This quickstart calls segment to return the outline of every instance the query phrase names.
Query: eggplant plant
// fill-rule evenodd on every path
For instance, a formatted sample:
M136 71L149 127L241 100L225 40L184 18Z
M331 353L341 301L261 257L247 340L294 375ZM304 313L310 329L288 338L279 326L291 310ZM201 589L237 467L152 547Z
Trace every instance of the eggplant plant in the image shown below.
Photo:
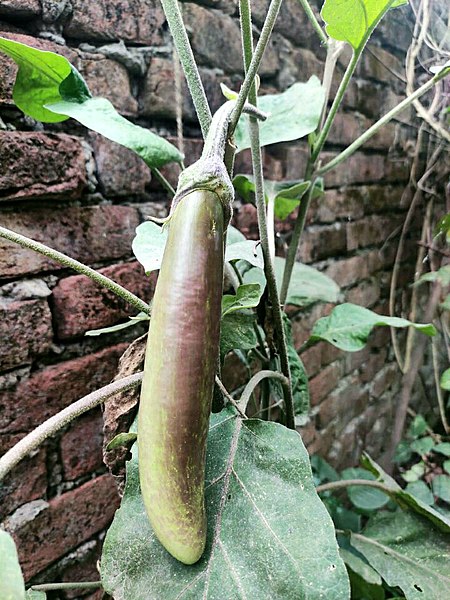
M0 480L33 449L80 415L122 391L141 386L138 417L128 433L119 435L114 444L135 442L127 465L124 495L104 543L99 582L25 586L12 539L7 532L0 532L0 597L5 599L44 598L50 589L101 587L116 600L211 599L299 599L396 598L438 600L449 586L449 515L403 489L368 456L354 477L336 477L331 468L315 463L314 477L306 450L296 428L309 418L308 376L294 346L285 304L303 307L318 301L338 304L339 288L328 276L295 261L310 201L323 193L323 175L343 162L391 120L450 73L448 64L324 165L322 149L365 46L380 20L408 0L325 0L321 12L324 28L306 0L299 0L327 53L323 81L313 74L307 82L297 82L281 94L257 97L257 73L281 6L281 0L271 0L259 39L254 49L250 0L239 0L245 78L239 92L223 88L227 102L212 116L176 0L161 1L189 87L205 142L201 159L181 173L169 216L162 226L151 221L139 225L132 249L147 273L160 270L152 306L91 268L44 245L0 226L0 236L47 256L109 288L140 314L125 325L150 318L144 372L133 374L84 397L40 425L0 458ZM26 115L44 123L57 123L70 118L139 154L171 195L173 190L158 169L172 162L183 166L183 156L176 147L155 134L122 118L106 99L93 97L81 75L64 57L29 47L12 39L0 38L0 51L12 58L19 67L13 95L16 104ZM308 345L323 340L350 353L363 348L373 327L412 328L433 337L435 326L386 316L349 303L339 305L315 324ZM261 146L308 137L309 157L303 180L283 182L263 181ZM363 529L331 507L330 492L343 487L364 489L362 504L377 512ZM247 366L255 356L262 368L251 376L238 397L226 391L220 377L223 360L233 350ZM257 245L229 225L235 192L256 202L260 240ZM284 219L299 208L286 258L275 256L274 217ZM330 108L327 101L336 60L346 44L353 52ZM254 174L233 176L234 153L250 147ZM211 413L212 397L219 393L221 410ZM317 478L319 466L326 475Z

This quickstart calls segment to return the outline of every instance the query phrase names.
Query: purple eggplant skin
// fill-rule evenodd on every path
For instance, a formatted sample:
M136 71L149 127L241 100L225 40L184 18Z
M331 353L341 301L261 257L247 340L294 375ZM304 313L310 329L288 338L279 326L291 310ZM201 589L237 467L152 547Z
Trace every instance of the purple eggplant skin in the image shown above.
M207 190L195 190L180 200L170 218L168 238L153 300L138 418L138 443L140 482L143 499L150 522L157 537L170 554L183 563L192 564L198 561L203 553L206 541L206 519L204 495L206 444L215 376L218 361L224 256L224 208L217 194Z

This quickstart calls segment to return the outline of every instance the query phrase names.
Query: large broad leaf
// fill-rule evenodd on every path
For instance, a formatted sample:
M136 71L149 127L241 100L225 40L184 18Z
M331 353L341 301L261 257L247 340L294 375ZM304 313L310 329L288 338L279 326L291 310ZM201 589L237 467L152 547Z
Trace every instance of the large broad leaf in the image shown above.
M381 512L374 516L362 534L351 533L350 537L351 545L366 558L370 564L390 586L401 588L407 600L443 600L448 594L450 587L449 565L450 561L450 536L437 531L419 517L409 513L395 512Z
M234 295L224 295L222 299L222 317L228 314L244 309L248 309L257 307L260 301L263 291L263 290L259 284L241 284Z
M66 58L57 54L36 49L15 41L0 37L0 50L14 60L19 67L13 91L13 98L16 105L26 114L40 121L47 122L58 122L66 120L67 116L55 113L46 109L45 105L66 99L70 95L74 101L82 102L91 96L89 89L79 73L69 62Z
M16 41L0 38L0 50L12 58L18 64L19 68L13 92L13 98L17 106L27 115L44 122L59 122L71 117L87 127L120 144L134 151L151 167L157 168L172 161L181 162L183 157L176 147L148 130L133 124L118 114L108 100L101 98L93 98L83 78L65 57L51 52L38 50Z
M230 313L224 316L221 321L220 342L220 355L222 360L229 351L236 350L250 350L256 347L258 342L255 330L256 321L256 317L254 313L249 311L239 311Z
M23 575L20 567L16 547L13 538L6 532L0 529L0 596L1 600L24 600L25 596L25 587Z
M325 92L317 76L313 76L305 83L296 83L281 94L261 96L258 100L258 108L269 114L268 118L260 124L260 141L262 146L298 139L307 135L317 129L325 96ZM241 117L235 132L235 142L238 152L250 147L250 139L247 118Z
M361 460L363 466L372 473L390 490L389 495L402 509L411 510L430 521L434 526L443 532L450 533L450 520L446 515L442 514L430 506L419 497L413 494L408 490L402 489L393 478L388 475L370 456L365 453Z
M319 301L334 303L337 302L339 294L339 286L329 277L312 267L296 262L293 269L290 283L286 300L286 304L290 304L305 307L314 302ZM277 282L280 290L282 281L285 263L285 259L280 257L275 257L274 264Z
M365 512L369 512L377 510L386 505L389 501L389 496L381 491L368 486L350 486L346 488L348 496L353 505L358 509ZM350 479L348 480L358 479L375 480L376 478L372 473L365 469L359 468L346 468L341 472L342 479Z
M326 24L326 30L329 36L337 40L347 42L357 51L362 49L373 31L388 10L402 5L407 3L409 0L325 0L324 4L321 11L321 15Z
M262 269L264 266L264 262L261 245L259 241L249 240L245 240L233 243L229 243L226 247L225 256L225 260L229 262L237 260L245 260L254 266Z
M166 228L162 227L151 221L147 221L139 225L136 229L136 235L132 243L132 249L136 258L143 266L147 275L153 271L160 269L166 243L168 232Z
M366 308L349 303L345 303L334 308L328 317L321 318L314 325L310 341L324 340L345 351L353 352L361 350L366 344L372 329L376 326L388 326L398 328L412 327L431 337L436 334L436 328L431 324L417 324L401 318L380 315Z
M101 575L105 590L117 600L195 600L248 599L269 600L330 598L331 591L333 600L348 600L349 584L343 563L339 556L331 519L315 492L307 453L298 434L278 424L251 419L242 421L228 408L219 414L212 415L208 440L206 478L206 503L208 515L208 536L206 550L199 562L191 566L183 565L169 555L155 538L148 522L139 489L137 451L133 449L133 457L127 467L127 482L122 503L106 536L101 563Z

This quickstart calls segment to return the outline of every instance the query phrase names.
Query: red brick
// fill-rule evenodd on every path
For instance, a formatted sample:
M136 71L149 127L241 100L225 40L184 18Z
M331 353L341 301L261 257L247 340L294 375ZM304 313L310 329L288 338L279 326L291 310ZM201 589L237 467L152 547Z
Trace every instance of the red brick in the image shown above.
M2 340L0 354L0 369L5 370L24 364L28 364L36 357L48 351L51 345L53 336L51 315L47 300L43 299L10 302L0 299L0 339Z
M328 143L345 147L349 145L367 130L373 124L373 120L371 120L359 113L354 112L350 113L339 112L334 121L327 140ZM396 124L390 123L380 129L378 133L371 138L364 146L364 148L387 150L393 145L395 138Z
M354 185L358 183L364 184L382 182L392 183L402 181L407 181L409 172L409 168L408 161L404 160L394 161L385 155L377 154L366 155L362 152L357 152L335 168L325 174L325 183L326 187L337 187L345 185ZM325 166L337 154L326 150L323 154L323 162Z
M311 209L310 221L316 223L316 222L325 223L333 223L337 220L352 220L361 218L364 214L364 197L366 190L364 187L349 187L339 190L327 190L325 194L312 201L310 211Z
M73 207L61 209L38 209L17 213L1 213L0 218L1 225L23 235L30 237L66 254L84 263L91 264L102 260L125 258L131 255L131 243L140 220L139 213L135 207L103 205L92 207ZM0 277L15 277L22 275L58 270L63 267L42 255L0 238Z
M315 406L322 402L326 397L336 386L343 370L341 362L336 362L329 365L320 371L320 373L310 380L309 385L311 402L312 406Z
M87 2L83 0L72 0L72 17L64 31L65 35L76 39L102 41L122 40L138 44L153 45L162 44L161 29L165 19L162 9L156 0L99 0L95 2Z
M63 555L106 527L110 522L119 503L119 499L116 486L111 476L105 475L88 482L82 486L53 499L48 503L41 504L41 511L33 518L27 520L26 516L21 519L15 515L9 520L6 527L12 534L17 544L19 559L26 580L43 570L47 566Z
M75 550L68 566L64 568L63 574L59 577L62 582L72 582L95 581L99 580L99 571L97 565L101 558L101 542L97 541L95 543L89 542L84 545L89 547L79 556L79 549ZM103 600L103 590L99 590L100 594L97 593L93 594L86 590L66 590L64 598L68 600L82 597L88 600L90 599ZM66 558L62 560L66 563Z
M379 244L383 244L393 234L403 221L403 218L399 216L369 216L354 222L347 224L347 250L351 251L356 249Z
M4 433L28 432L42 422L85 395L109 383L115 375L119 358L126 348L127 344L120 344L92 354L50 366L34 373L28 378L16 381L11 381L5 376L5 383L0 389L0 430ZM0 437L0 442L5 441Z
M151 182L151 173L144 161L133 152L97 134L91 134L89 138L94 150L97 167L97 175L104 194L108 197L124 197L126 198L144 195L146 186Z
M53 291L55 322L57 337L62 340L82 336L86 331L112 325L131 314L135 314L137 310L109 290L100 286L84 275L76 275L61 280ZM149 278L145 275L143 268L138 262L132 262L100 269L99 272L115 281L144 300L150 300L153 292L155 277Z
M396 380L400 381L400 375L398 366L392 363L387 365L383 370L379 372L373 380L371 388L371 397L379 398Z
M133 96L131 90L129 77L127 69L121 64L113 60L106 58L102 55L93 55L92 59L85 59L80 61L80 70L87 83L90 90L93 96L98 96L107 98L114 106L117 111L124 115L133 116L137 115L138 109L138 105L137 101ZM114 81L114 85L110 84Z
M308 263L320 260L343 253L346 249L347 245L347 234L345 225L338 222L332 225L314 226L306 229L302 237L298 254L298 260Z
M67 200L79 199L87 184L87 179L85 161L85 151L80 140L76 137L63 134L19 132L15 131L0 131L0 201L8 200L44 199L63 198Z
M63 468L64 478L67 480L74 480L100 469L103 465L102 453L103 431L103 420L100 408L92 411L73 422L70 428L63 436L60 443L60 451Z
M301 358L304 364L307 373L309 377L312 377L318 373L321 367L322 344L319 343L311 347L301 354Z
M380 288L376 280L372 280L370 281L364 281L348 291L346 294L346 300L350 303L355 304L369 308L372 308L378 301L380 297Z
M35 499L45 496L47 485L46 454L45 447L41 447L39 450L30 456L22 460L2 481L0 487L0 521L1 521L20 506ZM2 453L18 442L24 435L2 435L0 434Z
M330 393L324 401L320 403L317 419L317 425L319 429L325 429L336 417L341 422L348 422L356 416L361 414L369 401L369 394L360 383L358 376L350 377L346 382L346 386L343 381L337 388Z

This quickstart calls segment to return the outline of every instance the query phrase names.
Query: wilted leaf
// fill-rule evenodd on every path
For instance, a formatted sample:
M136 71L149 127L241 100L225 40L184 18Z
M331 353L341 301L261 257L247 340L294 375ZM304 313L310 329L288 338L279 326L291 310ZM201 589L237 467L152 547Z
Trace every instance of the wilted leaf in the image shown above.
M169 555L156 539L150 527L140 495L136 447L127 468L127 481L124 499L106 536L101 563L103 585L116 600L225 599L235 600L293 598L299 600L327 598L332 589L333 600L348 600L349 586L345 568L339 556L331 520L314 489L307 453L298 434L278 424L251 419L243 421L229 408L219 414L212 415L208 441L206 475L206 503L208 515L208 536L206 550L199 562L191 566L183 565ZM280 518L280 506L286 518Z
M3 600L24 600L25 596L25 587L23 575L20 567L15 543L11 535L0 528L0 598Z
M269 114L268 118L260 124L260 141L262 146L298 139L307 135L317 128L319 121L325 96L325 92L318 78L314 75L305 83L295 83L284 92L280 94L259 96L258 101L258 109ZM235 142L238 152L250 147L250 141L247 117L241 117L235 132Z
M362 49L376 26L390 8L394 8L406 4L409 0L325 0L321 11L321 15L326 24L326 30L329 36L337 40L348 42L356 51Z
M364 307L348 303L334 307L329 316L321 318L315 324L310 339L312 341L324 340L345 351L354 352L361 350L366 344L372 329L376 326L388 326L398 328L412 327L431 337L436 334L436 330L432 324L417 324L401 318L380 315Z

